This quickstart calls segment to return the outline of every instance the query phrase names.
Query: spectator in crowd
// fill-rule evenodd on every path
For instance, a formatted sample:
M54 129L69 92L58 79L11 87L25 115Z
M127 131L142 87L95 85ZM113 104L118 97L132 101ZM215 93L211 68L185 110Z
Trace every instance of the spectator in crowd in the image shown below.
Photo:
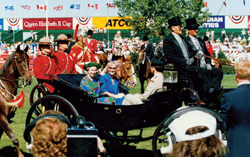
M246 30L244 29L242 29L241 34L241 38L244 38L246 35Z
M115 98L115 104L118 105L122 105L125 97L125 95L119 92L119 77L118 68L118 63L111 61L110 63L109 61L104 71L105 74L100 77L100 81L101 89L102 94L105 94L109 96L110 97Z
M209 28L208 30L207 28L206 35L209 39L210 35Z
M222 38L223 43L226 36L226 33L225 29L222 29L222 30L221 34Z
M229 42L233 42L234 37L233 34L231 34L229 40Z
M132 39L134 35L134 30L132 28L130 31L130 39Z
M235 77L238 84L238 88L223 95L221 109L221 114L227 124L228 132L227 134L228 148L229 149L228 156L232 157L236 157L241 156L239 157L249 156L250 152L250 127L249 123L250 119L250 106L247 104L250 104L250 92L249 94L250 86L250 62L246 60L241 60L235 64Z
M206 45L206 47L211 57L212 55L213 57L213 48L210 42L208 37L206 36L204 36L203 39Z
M100 26L99 33L103 33L103 31L104 31L102 26Z
M153 77L149 80L148 85L145 92L142 94L137 94L131 95L133 94L127 94L123 103L125 105L130 105L141 104L144 102L142 101L147 101L149 96L153 94L158 91L162 90L163 84L163 74L162 74L164 62L158 60L153 58L153 59L150 60L151 64L150 70L153 75Z
M240 43L242 39L241 35L238 35L237 41L238 40Z
M211 40L214 40L214 30L211 30L210 36L211 34Z
M50 41L53 46L54 44L54 38L53 34L50 34Z
M30 36L32 41L34 40L34 34L32 29L30 32Z

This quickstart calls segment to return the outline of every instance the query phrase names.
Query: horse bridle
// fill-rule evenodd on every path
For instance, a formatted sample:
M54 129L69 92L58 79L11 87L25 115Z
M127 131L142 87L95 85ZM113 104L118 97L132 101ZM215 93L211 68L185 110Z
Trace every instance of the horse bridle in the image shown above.
M134 73L132 73L128 75L127 71L125 70L124 71L126 72L127 78L127 79L132 76L136 74ZM131 62L127 64L133 64ZM125 69L125 67L123 67L124 69ZM124 64L123 62L122 64Z

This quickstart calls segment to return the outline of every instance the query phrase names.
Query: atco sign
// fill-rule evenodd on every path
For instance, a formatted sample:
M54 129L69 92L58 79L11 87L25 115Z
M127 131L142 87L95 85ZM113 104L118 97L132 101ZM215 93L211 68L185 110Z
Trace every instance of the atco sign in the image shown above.
M108 17L110 18L104 17L93 17L93 21L94 25L98 28L102 27L103 28L105 27L109 29L131 29L130 23L125 21L125 20L119 17Z
M71 30L73 29L72 18L49 18L48 21L48 29L51 30ZM46 19L44 18L35 18L33 19L23 19L23 30L39 30L46 29Z

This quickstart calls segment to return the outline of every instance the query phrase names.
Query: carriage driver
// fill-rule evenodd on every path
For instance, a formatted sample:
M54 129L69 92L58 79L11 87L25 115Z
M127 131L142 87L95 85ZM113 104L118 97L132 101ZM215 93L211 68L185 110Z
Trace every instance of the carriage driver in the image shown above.
M130 105L141 104L148 99L148 97L156 92L161 90L163 86L163 80L164 80L162 72L163 70L164 62L158 60L153 58L153 59L150 60L151 64L151 72L153 75L153 76L149 81L148 85L145 92L142 94L137 94L131 95L133 94L127 94L125 97L123 104L126 105Z
M60 34L55 41L56 41L58 46L58 50L57 52L52 54L55 58L56 64L57 74L72 73L73 73L74 69L74 65L72 56L68 54L67 55L68 43L69 41L67 36L63 34Z
M90 62L98 63L97 62L97 60L96 60L94 55L89 49L86 45L86 40L87 40L85 32L83 35L81 30L78 31L78 29L79 25L77 25L75 30L74 37L76 42L74 46L71 48L70 53L70 54L73 58L73 62L75 66L75 72L82 73L83 73L83 69L84 65L89 63Z
M49 38L45 37L44 37L39 40L39 49L41 52L39 56L34 59L33 67L34 75L37 79L38 83L42 83L46 86L50 93L54 93L53 80L49 75L57 74L56 73L56 65L54 57L51 57L50 42Z

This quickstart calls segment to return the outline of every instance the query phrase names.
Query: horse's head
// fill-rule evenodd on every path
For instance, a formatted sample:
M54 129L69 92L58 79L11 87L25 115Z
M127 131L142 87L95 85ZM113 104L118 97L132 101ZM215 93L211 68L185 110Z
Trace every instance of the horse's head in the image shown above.
M24 85L30 85L32 80L32 77L29 70L29 57L27 53L28 49L28 46L23 50L20 49L20 46L18 46L16 50L16 53L14 58L17 70L18 70L19 76L21 76L22 80Z
M137 64L140 65L145 59L145 49L143 49L139 51L138 54L138 59Z
M135 74L135 70L133 65L130 59L128 58L124 59L126 58L123 56L118 61L120 64L120 76L123 80L124 78L125 84L126 86L130 86L133 87L137 84L137 80Z

